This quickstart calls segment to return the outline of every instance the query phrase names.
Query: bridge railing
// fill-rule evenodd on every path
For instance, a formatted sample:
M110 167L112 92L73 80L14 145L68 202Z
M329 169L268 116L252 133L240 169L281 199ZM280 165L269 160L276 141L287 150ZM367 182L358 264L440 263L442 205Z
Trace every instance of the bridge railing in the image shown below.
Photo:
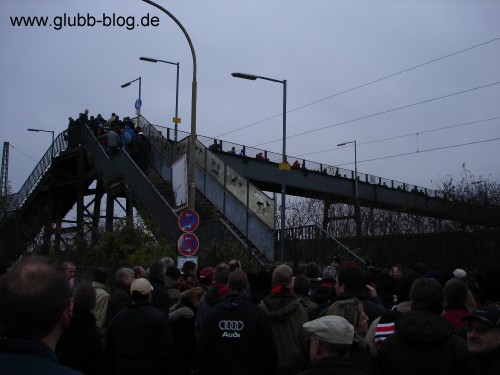
M210 138L202 136L197 136L196 147L196 158L197 166L201 167L204 173L215 180L241 202L250 211L266 224L269 228L274 229L274 218L275 202L253 184L241 176L217 157L217 153L211 152L205 145ZM142 117L139 120L141 126L152 141L152 146L159 152L163 151L163 155L170 156L170 147L173 147L172 139L166 139L164 134L159 132L156 127ZM179 132L176 150L177 157L187 153L189 148L189 138L190 134L185 132Z
M441 191L402 182L368 174L358 171L356 177L354 171L336 166L316 162L293 156L287 155L287 161L291 164L297 160L301 168L306 169L311 172L324 173L333 176L351 179L357 178L359 182L382 186L393 189L416 193L432 197L444 198L444 194ZM207 148L214 143L214 139L220 146L220 151L225 152L230 152L234 146L235 154L251 158L255 158L260 152L268 162L279 163L282 161L282 154L269 151L260 148L248 146L200 135L197 135L197 139ZM190 133L179 131L177 137L181 139L189 136ZM172 129L166 128L165 132L167 132L172 138L174 133Z
M79 135L79 143L84 144L86 152L90 154L95 168L104 179L109 183L121 180L125 181L127 186L134 194L141 208L146 209L149 215L155 219L154 224L155 228L151 228L155 235L159 235L172 241L177 241L181 233L178 227L177 215L173 212L171 207L143 172L137 166L127 152L122 151L115 155L109 157L88 128L81 128Z
M202 144L207 141L206 137L198 136L196 143L196 186L213 205L259 250L269 259L273 258L274 238L274 216L275 202L250 182L241 176L217 157L217 153L213 153ZM176 145L165 136L175 137L173 133L161 131L140 116L139 123L144 133L149 139L156 154L161 155L159 159L164 158L171 162L172 149L175 148L177 157L188 153L189 147L189 133L179 132ZM166 180L170 180L168 173L164 173L160 165L161 174ZM159 164L156 160L155 164Z
M52 144L42 157L17 193L10 194L7 199L7 211L11 211L19 209L24 203L31 191L33 191L41 180L44 175L51 165L53 159L61 153L59 152L66 150L68 145L67 136L67 130L58 135Z

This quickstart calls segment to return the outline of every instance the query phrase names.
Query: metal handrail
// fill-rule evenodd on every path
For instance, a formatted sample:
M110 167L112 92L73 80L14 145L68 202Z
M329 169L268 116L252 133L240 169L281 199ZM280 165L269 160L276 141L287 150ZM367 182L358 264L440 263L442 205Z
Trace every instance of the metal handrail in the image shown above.
M156 228L153 228L157 233L167 237L171 240L177 240L181 233L178 228L177 215L173 212L172 208L144 173L138 168L127 152L120 152L110 158L103 149L89 129L81 130L82 143L89 154L91 154L94 162L94 166L101 175L107 181L112 181L121 179L125 180L128 186L135 193L135 198L148 212L151 216L156 218Z
M269 239L272 243L273 234L271 229L268 228L261 218L256 215L249 209L223 185L207 173L203 165L198 163L196 171L197 175L197 180L203 181L202 186L197 186L198 190L223 214L227 216L228 212L225 212L223 207L219 206L216 202L212 201L210 197L206 195L207 184L211 182L221 188L228 199L232 198L233 205L238 206L240 210L246 213L244 216L247 224L240 225L236 222L231 222L256 248L262 251L261 246L265 243L263 239L266 235L257 236L253 233L248 233L248 223L252 221L254 229L258 227L269 232ZM173 144L169 143L163 135L154 126L150 124L141 115L141 127L145 135L149 138L152 145L152 151L155 155L154 159L162 161L151 164L157 171L163 179L168 180L167 176L158 169L163 169L162 164L169 165L172 161L171 157ZM229 234L235 237L236 241L243 245L244 247L248 247L242 239L231 229L229 229ZM182 149L176 150L182 153L187 153L187 149L182 147L189 142L185 137L179 144ZM224 227L219 229L226 231L228 227L224 220L220 220ZM255 243L257 238L261 239L261 243ZM198 146L204 148L203 144Z
M436 190L385 178L364 173L358 171L357 176L354 171L336 166L316 162L301 158L288 155L286 160L295 160L299 161L301 167L311 172L323 173L331 176L344 178L353 180L357 178L359 182L372 185L379 185L391 189L404 191L427 196L445 199L447 198L442 190ZM252 158L261 151L269 162L277 163L281 162L282 154L258 148L220 140L221 151L228 152L234 146L238 154L239 150L244 151L244 156ZM214 138L197 134L197 140L206 147L213 143ZM188 132L178 131L178 137L183 138L190 136ZM166 127L161 127L166 129L168 134L173 133L173 129Z
M62 151L66 150L68 145L67 138L67 129L57 136L52 145L48 149L37 164L17 193L10 194L7 199L7 211L13 211L21 208L31 191L33 191L49 168L54 158L56 158Z

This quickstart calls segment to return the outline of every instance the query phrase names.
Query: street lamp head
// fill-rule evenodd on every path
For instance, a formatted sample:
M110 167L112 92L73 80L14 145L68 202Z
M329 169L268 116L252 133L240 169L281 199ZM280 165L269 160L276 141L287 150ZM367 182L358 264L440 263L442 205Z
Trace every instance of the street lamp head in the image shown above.
M140 57L140 60L145 61L156 63L159 61L156 59L151 58L147 57Z
M29 131L34 132L38 132L41 130L37 129L32 129L31 128L27 129Z
M121 88L124 88L130 86L131 82L127 82L129 83L126 83L122 85L121 84Z
M347 141L349 142L345 142L337 144L337 148L338 147L344 146L350 144L354 144L357 142L355 141Z
M250 80L256 80L258 77L254 75L242 73L236 72L231 74L233 77L238 78Z

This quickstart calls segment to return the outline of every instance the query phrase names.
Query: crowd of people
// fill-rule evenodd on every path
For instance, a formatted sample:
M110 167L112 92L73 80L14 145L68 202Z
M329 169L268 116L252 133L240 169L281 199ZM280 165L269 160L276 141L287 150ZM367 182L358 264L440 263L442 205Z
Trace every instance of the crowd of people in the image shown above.
M377 374L500 374L500 265L494 265L471 278L459 267L450 275L426 269L422 263L409 267L399 265L377 270L371 262L363 270L353 261L343 261L336 255L324 268L312 261L295 274L287 264L280 264L247 273L237 259L216 265L199 266L192 261L185 261L180 268L168 256L150 264L119 268L113 275L104 267L93 267L87 275L79 275L78 265L70 261L58 265L46 257L30 256L18 260L0 278L0 374L136 374L140 373L193 374Z
M147 162L148 154L151 149L151 145L148 139L144 134L140 126L136 126L128 116L121 120L119 115L112 113L111 117L106 121L99 113L97 117L89 116L89 110L87 109L75 120L69 116L68 132L71 140L71 131L85 125L90 129L110 158L122 150L128 152L137 165L144 171L147 169Z

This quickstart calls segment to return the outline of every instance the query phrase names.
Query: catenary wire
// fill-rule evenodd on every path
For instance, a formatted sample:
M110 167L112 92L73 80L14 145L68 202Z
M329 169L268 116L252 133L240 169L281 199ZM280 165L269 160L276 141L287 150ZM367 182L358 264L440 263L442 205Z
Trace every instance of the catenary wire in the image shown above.
M456 55L488 44L500 40L500 37L492 39L466 48L428 61L402 70L398 72L388 75L366 83L354 87L329 96L295 108L291 109L286 112L287 114L313 105L327 100L336 97L356 90L381 81L422 67ZM284 115L281 113L258 121L216 136L215 138L220 138L227 135L259 124Z
M494 138L485 140L469 142L465 143L447 146L438 147L429 149L410 152L392 155L357 161L358 164L361 163L374 161L392 158L410 155L414 154L418 154L435 151L465 146L477 144L491 142L500 140L500 136L499 138ZM338 166L353 164L351 161L350 163L338 164Z
M417 132L400 135L384 138L363 142L357 142L358 147L364 145L386 141L391 140L403 138L428 133L439 131L446 130L463 126L466 126L484 122L491 121L498 119L500 119L500 115L495 117L479 120L458 124L437 128L425 130L417 131ZM296 157L302 157L307 155L311 155L318 154L335 150L340 149L338 146L333 148L296 155Z
M477 90L489 87L500 84L500 81L496 82L457 92L433 98L410 104L393 108L353 119L330 125L324 126L320 128L314 129L288 136L287 135L287 139L293 138L307 134L309 134L330 128L339 126L347 124L369 118L389 113L400 110L409 108L420 105L439 100L458 95ZM283 139L279 138L259 144L251 147L256 148L260 146L280 141Z
M14 146L15 145L10 144L10 148L11 147L17 151L30 159L35 162L39 162L38 161L29 155L19 149Z

